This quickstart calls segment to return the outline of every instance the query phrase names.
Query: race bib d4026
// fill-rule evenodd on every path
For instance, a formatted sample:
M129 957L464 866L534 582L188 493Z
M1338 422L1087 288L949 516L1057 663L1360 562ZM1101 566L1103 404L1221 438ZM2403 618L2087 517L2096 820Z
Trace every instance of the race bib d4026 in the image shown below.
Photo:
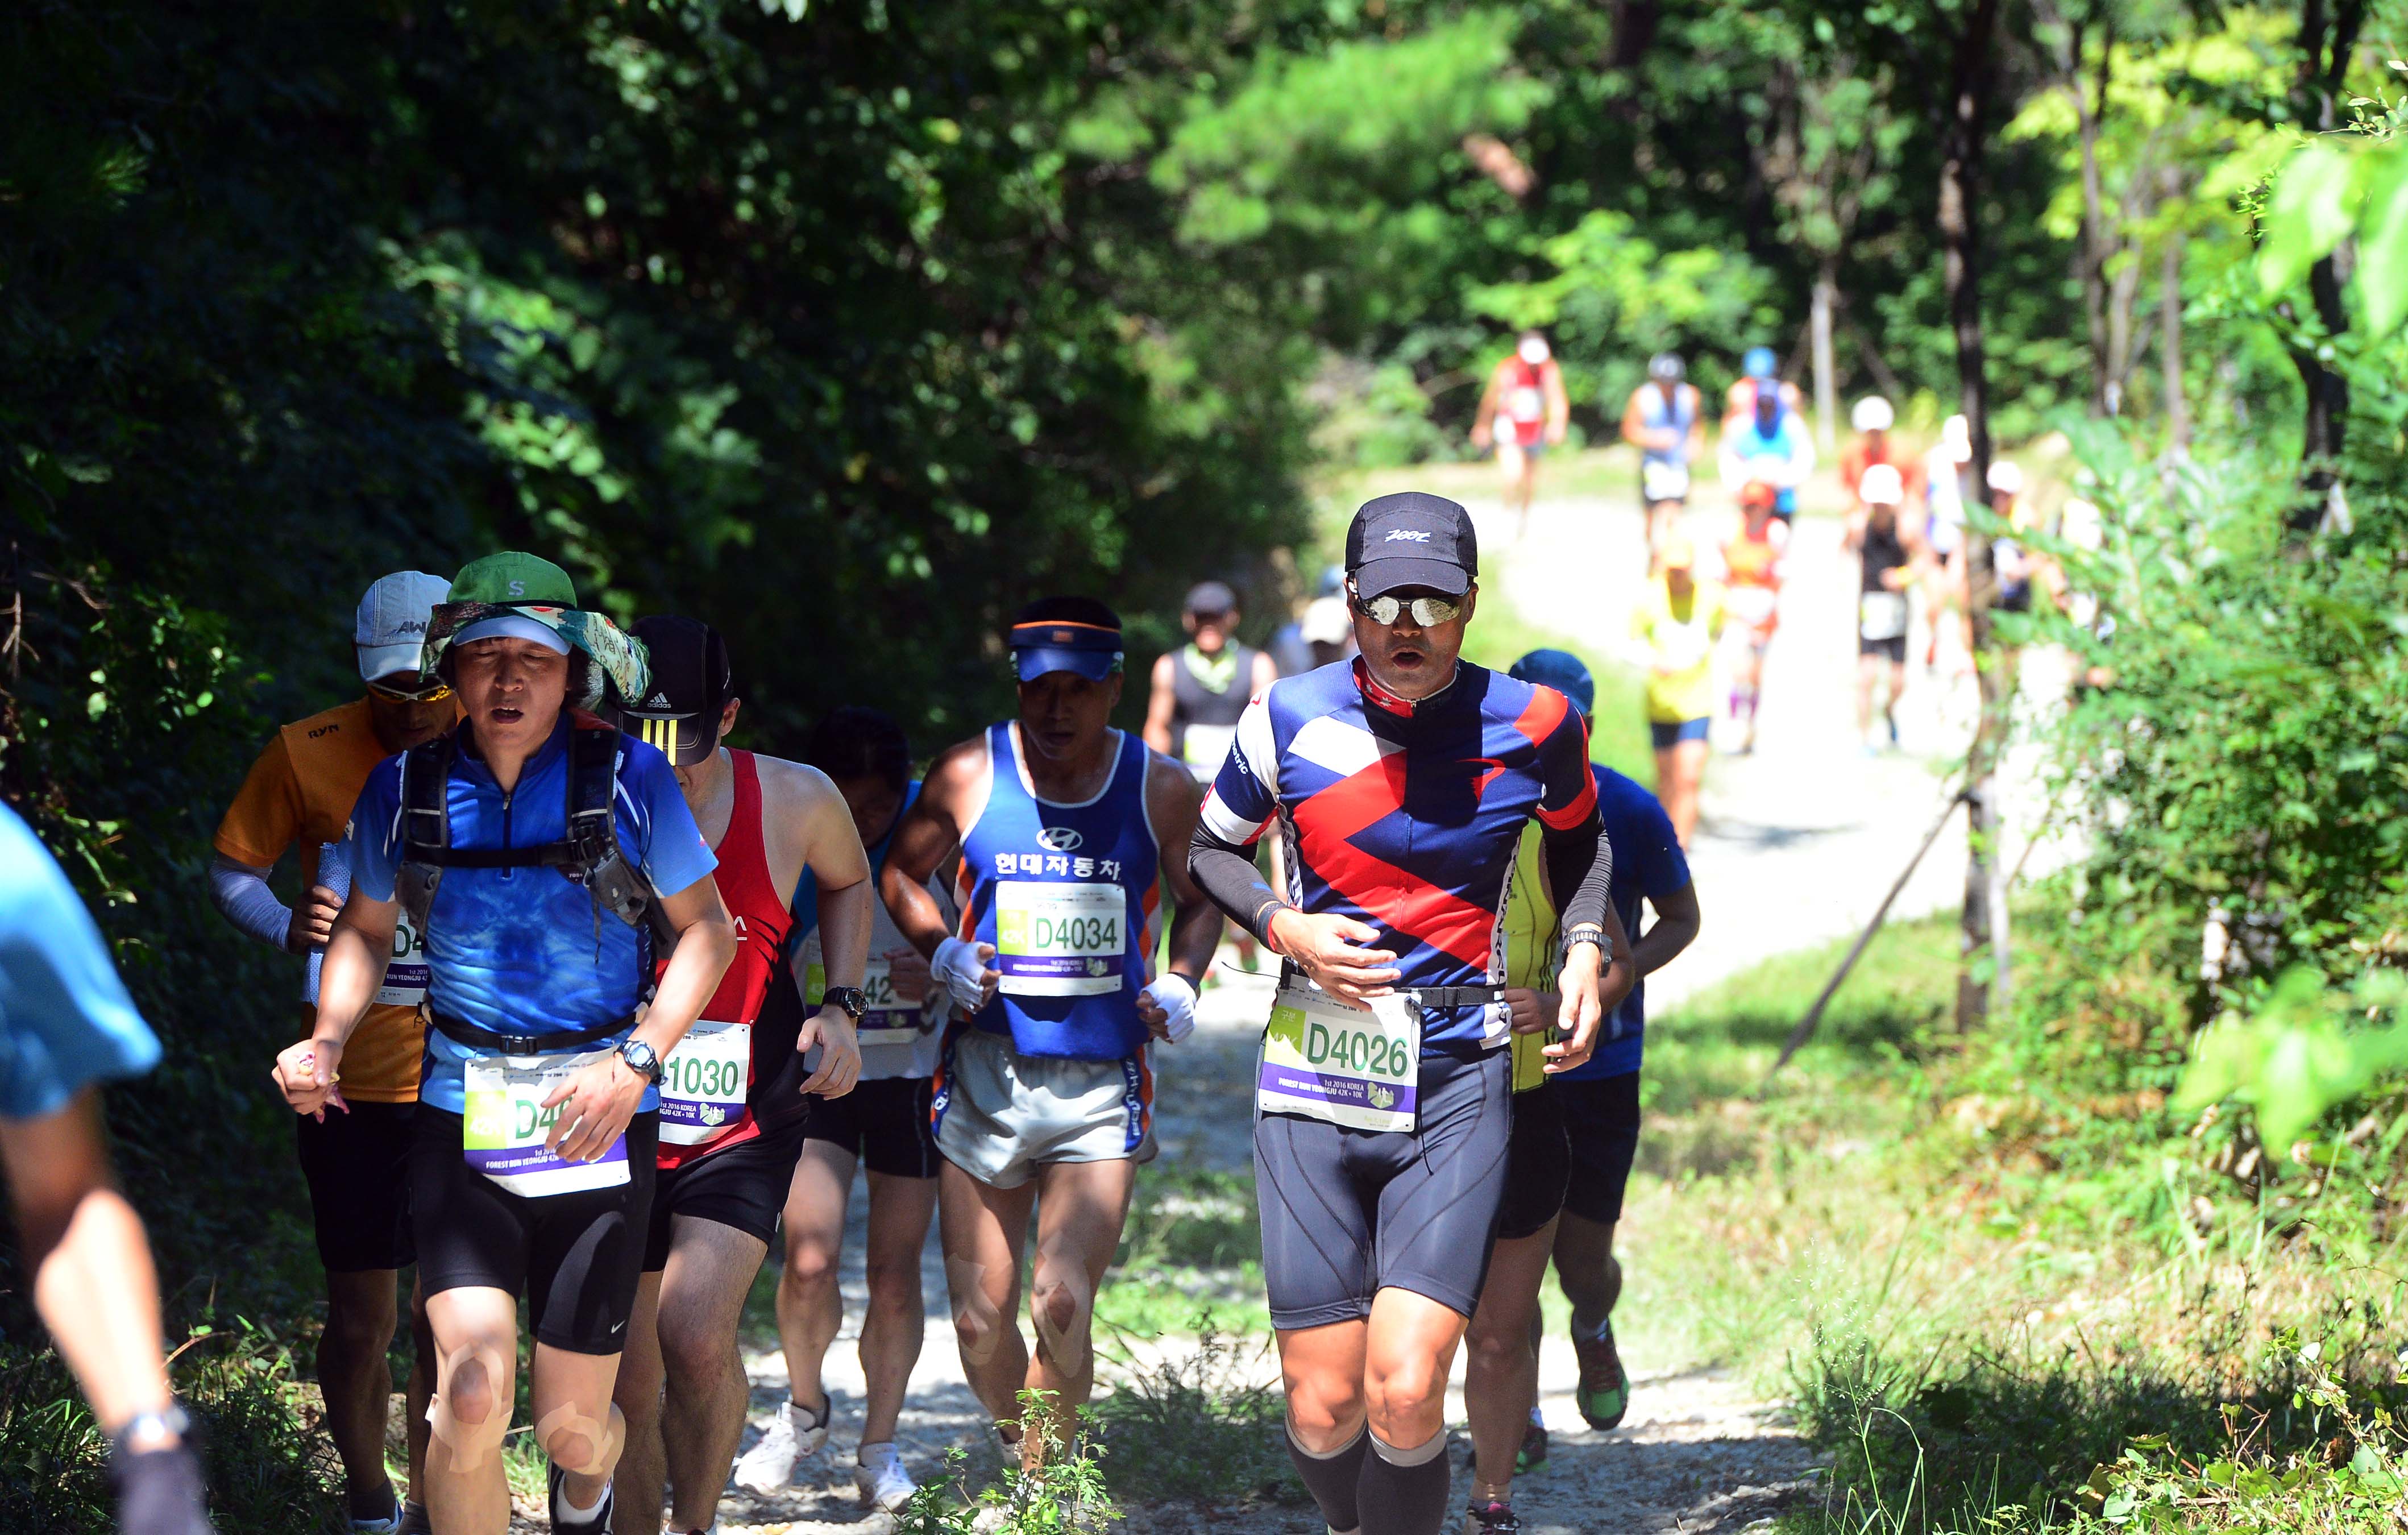
M1003 880L996 883L996 965L1002 993L1025 996L1077 997L1111 995L1121 990L1127 946L1127 897L1118 884Z
M1264 1038L1259 1062L1257 1101L1260 1112L1294 1114L1362 1129L1412 1131L1416 1124L1421 1026L1412 1003L1402 996L1375 998L1369 1010L1354 1008L1305 984L1290 983L1278 993Z

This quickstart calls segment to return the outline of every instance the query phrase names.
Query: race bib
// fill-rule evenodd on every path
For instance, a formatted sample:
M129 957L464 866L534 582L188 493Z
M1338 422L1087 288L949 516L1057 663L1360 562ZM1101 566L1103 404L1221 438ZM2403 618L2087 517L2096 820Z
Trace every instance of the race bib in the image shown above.
M996 882L996 967L1000 974L999 991L1012 995L1067 997L1109 995L1120 991L1126 949L1126 897L1117 884L1055 882L1004 880Z
M1538 386L1516 386L1509 395L1509 414L1518 422L1536 422L1543 419L1545 412L1545 402L1542 391Z
M1412 1003L1402 995L1375 998L1369 1011L1353 1007L1301 983L1290 983L1279 991L1265 1034L1259 1058L1257 1105L1260 1112L1313 1118L1346 1126L1377 1131L1412 1131L1416 1124L1421 1026Z
M1641 464L1642 498L1649 502L1685 500L1690 487L1690 474L1687 466L1655 460L1643 460Z
M1186 727L1182 744L1183 760L1199 778L1209 779L1216 774L1228 753L1237 735L1236 726L1191 724Z
M1776 595L1770 587L1736 585L1727 589L1727 605L1732 615L1748 626L1762 627L1773 618L1777 598Z
M861 1046L912 1043L924 1032L922 1005L902 1001L896 993L890 960L874 954L866 961L863 988L867 1006L855 1029ZM824 963L814 961L806 967L805 996L807 1004L816 1009L824 1000L827 987Z
M744 1023L697 1021L666 1058L660 1088L659 1140L667 1144L693 1145L707 1142L739 1122L745 1112L752 1048L752 1026Z
M1908 626L1908 601L1904 593L1881 591L1863 593L1860 602L1860 636L1867 640L1888 640L1905 636Z
M1688 624L1671 624L1661 627L1656 631L1656 662L1661 668L1669 672L1685 672L1704 663L1710 654L1712 642L1710 633L1704 625L1693 623Z
M624 1134L617 1138L600 1159L591 1162L567 1161L546 1150L544 1142L561 1111L543 1107L544 1099L582 1068L611 1054L606 1049L580 1054L478 1058L465 1063L466 1100L464 1156L470 1167L507 1191L530 1198L627 1184L630 1177Z
M392 953L375 1003L417 1008L425 998L429 977L423 934L414 926L406 911L398 914L393 939Z

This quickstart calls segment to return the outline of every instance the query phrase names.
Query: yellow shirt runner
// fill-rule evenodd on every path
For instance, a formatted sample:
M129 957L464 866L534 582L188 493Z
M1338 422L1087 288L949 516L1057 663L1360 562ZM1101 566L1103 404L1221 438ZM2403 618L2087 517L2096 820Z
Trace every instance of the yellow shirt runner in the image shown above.
M1650 580L1632 618L1631 635L1647 645L1652 660L1646 686L1647 711L1651 723L1671 724L1712 716L1714 708L1712 671L1713 652L1727 617L1727 593L1719 582L1695 579L1687 595L1675 599L1663 574Z

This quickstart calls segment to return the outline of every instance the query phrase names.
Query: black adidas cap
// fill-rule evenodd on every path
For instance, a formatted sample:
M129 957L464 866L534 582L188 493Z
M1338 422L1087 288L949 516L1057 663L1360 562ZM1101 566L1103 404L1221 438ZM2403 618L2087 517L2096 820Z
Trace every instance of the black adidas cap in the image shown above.
M726 702L735 696L731 664L724 638L710 625L683 616L656 615L638 620L629 631L648 648L651 666L651 687L643 698L623 711L625 729L665 753L675 767L690 767L706 759L717 749L720 724Z

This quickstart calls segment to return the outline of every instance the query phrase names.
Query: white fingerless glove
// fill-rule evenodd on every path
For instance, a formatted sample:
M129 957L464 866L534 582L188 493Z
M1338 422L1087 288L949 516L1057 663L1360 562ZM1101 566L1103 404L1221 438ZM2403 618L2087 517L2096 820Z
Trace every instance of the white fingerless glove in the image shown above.
M1144 989L1142 995L1168 1013L1166 1027L1168 1042L1177 1044L1193 1033L1197 995L1194 987L1184 977L1173 972L1166 972Z
M985 967L979 958L976 941L955 936L941 940L930 957L931 972L938 983L946 989L954 1004L967 1012L977 1012L985 1003L983 974Z

